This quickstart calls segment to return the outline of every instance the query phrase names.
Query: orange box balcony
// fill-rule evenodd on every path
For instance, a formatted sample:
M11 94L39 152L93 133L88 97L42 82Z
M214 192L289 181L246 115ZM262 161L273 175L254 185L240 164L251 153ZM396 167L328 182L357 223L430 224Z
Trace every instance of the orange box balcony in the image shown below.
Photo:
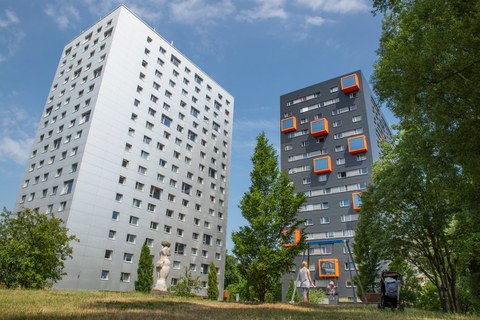
M295 246L300 242L301 236L301 231L297 229L296 229L292 232L291 232L287 230L282 231L282 235L290 237L288 239L282 240L284 239L281 240L282 244L282 246L286 248Z
M282 133L286 133L293 132L297 130L297 123L295 115L281 120L281 131Z
M355 74L351 74L349 75L341 78L341 89L344 94L359 90L359 85L358 76Z
M322 157L316 158L313 159L314 173L318 174L322 174L331 172L332 171L331 160L330 156L326 156Z
M339 269L339 264L338 259L319 259L318 262L318 267L319 277L322 278L337 278L340 276Z
M355 192L353 193L352 194L352 201L353 209L358 212L360 211L361 204L361 200L360 197L361 193L359 192Z
M367 151L368 149L365 135L359 135L361 136L357 136L348 138L348 149L350 154L354 154L363 153Z
M315 120L310 123L311 134L316 137L318 136L327 135L329 132L328 124L328 120L325 118L320 118L322 119Z

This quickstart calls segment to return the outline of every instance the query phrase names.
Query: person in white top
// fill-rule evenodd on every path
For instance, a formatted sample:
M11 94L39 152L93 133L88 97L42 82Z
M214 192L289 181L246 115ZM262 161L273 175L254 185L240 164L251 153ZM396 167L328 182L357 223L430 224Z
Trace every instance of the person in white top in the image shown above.
M302 299L304 303L308 303L308 291L310 287L316 287L313 283L311 278L310 271L307 267L307 262L303 260L302 264L302 268L299 270L298 279L300 282L300 286L299 291L301 291Z

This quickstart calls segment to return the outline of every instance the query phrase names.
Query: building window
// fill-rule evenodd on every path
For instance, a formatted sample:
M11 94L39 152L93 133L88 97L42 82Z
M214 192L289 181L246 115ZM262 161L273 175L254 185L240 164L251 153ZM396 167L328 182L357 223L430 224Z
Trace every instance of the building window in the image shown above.
M134 197L132 204L133 206L137 208L141 208L142 201L138 199L135 199Z
M72 192L73 186L73 180L68 180L70 181L65 181L64 184L61 194L63 195L64 194L68 194Z
M120 277L120 281L123 282L130 282L130 273L126 273L122 272Z
M102 270L101 273L101 280L105 280L104 281L108 280L109 275L109 271L107 270Z
M95 79L96 78L100 76L101 76L102 72L102 67L97 68L93 73Z
M104 258L108 260L111 260L113 255L113 250L105 250L105 253Z
M175 243L175 247L174 252L175 254L184 255L185 253L186 245L182 243L177 243L179 242Z
M172 119L168 117L163 114L162 113L161 122L161 123L167 126L168 127L170 127L172 120Z
M204 234L203 237L203 244L206 245L212 245L212 236L207 234Z
M109 230L108 238L112 240L115 240L116 236L116 231L114 230Z
M136 242L136 235L131 234L127 234L126 241L128 243L135 244Z
M350 201L346 199L342 200L339 201L339 206L342 207L349 207L350 205Z
M138 224L139 218L134 216L130 216L129 223L132 225L138 226Z
M133 254L129 253L124 253L123 261L125 262L132 263L133 261Z

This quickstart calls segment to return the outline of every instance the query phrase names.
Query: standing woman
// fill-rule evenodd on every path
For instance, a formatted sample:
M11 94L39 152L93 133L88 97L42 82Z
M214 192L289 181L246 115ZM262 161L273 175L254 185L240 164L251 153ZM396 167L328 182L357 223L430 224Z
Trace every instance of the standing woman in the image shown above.
M310 287L315 287L311 279L310 271L307 267L308 263L305 261L302 262L302 267L299 272L298 279L300 282L300 287L302 291L303 302L308 304L308 292Z

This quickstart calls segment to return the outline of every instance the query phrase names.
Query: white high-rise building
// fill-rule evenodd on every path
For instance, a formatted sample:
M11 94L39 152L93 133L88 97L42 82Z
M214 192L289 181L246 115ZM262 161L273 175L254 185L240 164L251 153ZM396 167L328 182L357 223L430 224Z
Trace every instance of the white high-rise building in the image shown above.
M179 51L125 7L120 6L67 44L61 56L39 125L22 184L15 205L15 212L25 207L56 215L81 242L73 244L74 250L73 259L67 260L65 270L68 274L54 287L64 289L114 290L132 290L137 276L137 266L142 245L146 242L157 261L163 239L171 242L171 271L166 284L174 284L184 273L186 268L201 279L206 289L209 264L213 261L217 269L221 289L223 284L231 148L234 98Z

